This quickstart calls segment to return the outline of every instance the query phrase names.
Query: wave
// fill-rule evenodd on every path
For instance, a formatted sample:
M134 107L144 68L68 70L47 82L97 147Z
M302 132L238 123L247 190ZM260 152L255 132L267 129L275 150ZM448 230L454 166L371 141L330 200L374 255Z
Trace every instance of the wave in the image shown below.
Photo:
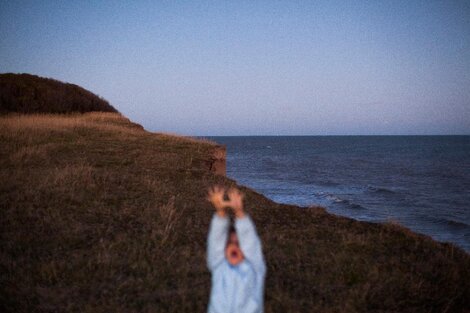
M465 229L470 228L470 225L462 221L456 221L452 219L444 218L439 218L438 217L437 222L443 224L456 228Z
M330 180L325 180L327 181L316 181L316 183L322 186L327 186L325 187L333 186L331 187L337 186L341 185L340 184Z
M368 186L367 189L368 191L376 193L391 194L396 194L396 192L392 190L382 187L378 187Z
M336 203L344 205L352 209L361 210L366 210L366 208L359 204L351 201L352 200L347 199L343 199L333 194L327 193L320 193L316 195L320 197L321 198L325 198L330 201L334 203Z

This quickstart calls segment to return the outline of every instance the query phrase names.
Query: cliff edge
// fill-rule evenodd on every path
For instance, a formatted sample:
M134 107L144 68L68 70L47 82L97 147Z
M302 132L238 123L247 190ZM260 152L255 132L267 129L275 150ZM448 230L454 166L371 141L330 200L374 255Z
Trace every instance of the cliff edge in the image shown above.
M226 148L210 141L145 131L142 127L114 111L59 114L5 114L0 116L0 208L2 216L0 231L0 311L5 312L36 312L47 311L70 312L95 311L118 312L206 312L211 282L205 259L207 233L213 209L206 199L207 189L214 184L237 185L236 181L225 176ZM394 223L381 224L362 222L328 213L321 207L300 207L276 203L249 188L238 186L246 195L246 209L255 222L262 241L267 265L265 296L265 312L470 312L470 256L453 244L437 242Z
M208 187L214 184L236 185L235 181L223 176L225 149L212 142L148 132L117 113L59 114L8 115L0 117L0 135L2 142L0 153L0 208L2 212L0 274L0 306L2 312L25 311L107 311L206 312L210 289L210 275L205 264L205 246L208 227L213 210L205 198ZM255 221L262 241L268 269L265 296L265 312L467 312L470 306L470 256L452 244L436 242L427 236L416 234L399 225L367 223L329 214L321 207L302 208L275 203L253 190L239 185L246 194L246 209Z

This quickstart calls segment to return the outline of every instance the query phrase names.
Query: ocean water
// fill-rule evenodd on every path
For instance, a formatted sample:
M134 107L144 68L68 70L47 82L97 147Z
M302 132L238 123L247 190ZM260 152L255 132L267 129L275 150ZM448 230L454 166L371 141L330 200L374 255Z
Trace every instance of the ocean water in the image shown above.
M326 207L328 212L367 221L380 222L393 219L417 232L427 234L439 241L452 242L470 252L470 136L256 136L224 137L207 137L227 147L227 175L244 185L254 189L276 202L308 206L312 204L319 204Z

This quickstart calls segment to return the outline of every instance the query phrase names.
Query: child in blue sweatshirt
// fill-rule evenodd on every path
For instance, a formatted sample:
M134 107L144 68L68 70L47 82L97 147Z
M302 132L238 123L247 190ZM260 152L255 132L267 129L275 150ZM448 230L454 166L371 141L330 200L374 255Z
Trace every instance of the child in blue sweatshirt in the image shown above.
M207 265L212 274L212 286L208 313L262 313L264 302L264 283L266 270L261 243L251 219L243 210L243 195L237 188L231 188L228 192L229 201L224 200L224 188L217 186L209 189L207 199L212 203L216 210L211 222L208 236L207 253ZM225 210L228 207L232 209L235 216L234 228L231 224Z

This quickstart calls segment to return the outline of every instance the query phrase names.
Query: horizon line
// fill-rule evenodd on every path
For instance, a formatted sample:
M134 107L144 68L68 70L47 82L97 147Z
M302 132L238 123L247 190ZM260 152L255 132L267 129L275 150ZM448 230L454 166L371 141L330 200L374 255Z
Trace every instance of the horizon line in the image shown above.
M191 137L393 137L391 136L400 137L424 137L429 136L427 137L443 136L441 137L448 136L470 136L470 134L398 134L400 135L394 134L383 134L379 135L371 134L366 135L362 134L346 134L332 135L326 134L328 135L188 135Z

